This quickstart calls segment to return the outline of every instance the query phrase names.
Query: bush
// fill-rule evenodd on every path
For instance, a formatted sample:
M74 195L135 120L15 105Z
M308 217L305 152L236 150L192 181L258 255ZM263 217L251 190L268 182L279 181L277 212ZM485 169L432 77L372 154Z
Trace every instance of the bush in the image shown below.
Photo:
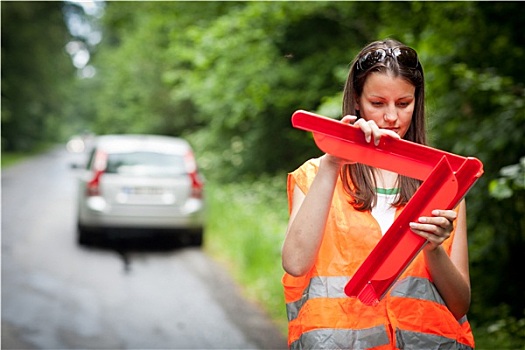
M260 304L284 333L286 329L286 316L283 290L280 281L283 271L281 265L281 248L286 230L288 215L286 196L286 175L271 178L267 177L253 182L222 184L212 182L207 184L206 194L209 206L209 219L205 241L205 249L215 258L224 264L242 286L248 298Z

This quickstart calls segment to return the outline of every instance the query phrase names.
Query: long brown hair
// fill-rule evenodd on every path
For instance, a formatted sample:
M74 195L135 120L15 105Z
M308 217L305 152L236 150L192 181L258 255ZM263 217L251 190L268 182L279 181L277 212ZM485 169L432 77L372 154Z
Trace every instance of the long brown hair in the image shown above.
M360 118L360 111L355 108L358 100L362 93L365 81L372 72L382 72L391 74L395 77L401 77L415 86L415 105L411 123L403 139L422 144L426 144L425 114L424 101L424 73L419 61L416 67L405 67L392 57L386 56L384 60L378 61L370 67L364 70L358 69L357 64L359 60L364 54L378 49L407 48L407 46L396 40L388 39L386 40L373 42L363 48L353 61L345 84L343 102L343 115L355 115ZM353 205L356 209L364 211L369 210L376 204L376 183L372 167L359 163L344 165L341 170L341 178L345 189L354 199ZM400 206L406 204L413 195L421 183L419 180L400 175L398 179L398 184L400 191L394 206Z

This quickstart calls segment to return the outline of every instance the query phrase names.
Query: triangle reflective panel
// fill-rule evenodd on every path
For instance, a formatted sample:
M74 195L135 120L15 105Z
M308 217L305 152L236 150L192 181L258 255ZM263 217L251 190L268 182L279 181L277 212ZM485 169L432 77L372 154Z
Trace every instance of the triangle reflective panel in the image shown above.
M299 110L292 115L292 125L296 128L312 132L316 145L324 152L343 158L394 172L424 181L400 214L345 287L346 295L357 298L366 305L375 305L384 297L398 278L424 246L427 240L412 232L408 224L415 221L421 216L430 216L433 209L454 209L483 173L483 165L478 159L471 157L464 157L412 142L385 136L381 138L378 146L366 142L363 132L357 127L330 118Z

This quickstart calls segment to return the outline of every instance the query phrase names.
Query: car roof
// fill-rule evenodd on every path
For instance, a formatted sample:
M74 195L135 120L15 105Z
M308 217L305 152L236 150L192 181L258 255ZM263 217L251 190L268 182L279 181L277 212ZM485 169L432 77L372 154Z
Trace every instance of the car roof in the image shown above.
M118 134L114 135L107 135L97 136L94 143L94 147L109 153L125 153L141 151L183 155L192 149L191 148L188 142L182 138L176 137L156 135L140 134Z

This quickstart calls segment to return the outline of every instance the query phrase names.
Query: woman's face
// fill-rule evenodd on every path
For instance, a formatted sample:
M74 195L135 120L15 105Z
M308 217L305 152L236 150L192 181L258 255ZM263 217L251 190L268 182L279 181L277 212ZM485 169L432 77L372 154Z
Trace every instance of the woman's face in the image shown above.
M403 138L409 127L412 119L415 103L415 86L403 78L398 77L394 77L386 73L376 72L370 74L367 78L364 85L362 94L358 99L358 104L355 108L360 111L360 116L368 121L372 120L377 124L379 128L392 130Z

